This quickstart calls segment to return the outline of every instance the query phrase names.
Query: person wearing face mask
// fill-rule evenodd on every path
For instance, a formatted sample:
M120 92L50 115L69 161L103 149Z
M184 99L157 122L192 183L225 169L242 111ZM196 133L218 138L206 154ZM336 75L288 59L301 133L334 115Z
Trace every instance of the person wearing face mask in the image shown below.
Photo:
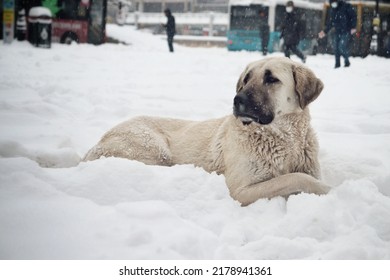
M305 30L305 26L303 22L298 15L295 10L293 1L288 1L286 5L286 13L283 21L281 27L281 33L280 38L284 38L284 52L286 57L290 58L290 52L292 52L298 56L304 64L306 62L306 58L302 52L298 49L298 45L300 40L303 36Z
M330 30L334 28L335 32L334 40L335 64L335 68L340 68L340 59L342 55L344 59L344 67L350 67L349 54L349 44L350 38L356 31L356 23L357 19L356 14L351 5L341 0L330 0L331 9L329 19L324 30L319 33L319 38L323 38Z

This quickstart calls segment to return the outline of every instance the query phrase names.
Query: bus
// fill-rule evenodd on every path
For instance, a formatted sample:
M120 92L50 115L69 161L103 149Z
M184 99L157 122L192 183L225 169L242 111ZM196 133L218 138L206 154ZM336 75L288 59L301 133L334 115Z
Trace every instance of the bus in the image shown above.
M390 3L378 3L378 8L375 1L349 1L357 15L357 27L356 25L357 32L352 37L350 47L350 52L352 56L356 56L365 57L370 54L376 54L380 56L390 57ZM328 53L333 53L333 35L331 31L325 38L319 41L319 52ZM329 19L330 7L327 2L324 7L323 20L323 25L324 27Z
M52 14L52 42L66 43L69 44L73 42L82 43L89 43L97 45L105 42L106 40L105 28L106 24L107 0L19 0L18 6L18 10L25 9L27 15L30 8L36 6L42 6L48 8Z
M256 51L260 50L261 44L261 40L259 34L259 10L265 11L268 16L268 21L270 28L270 36L268 44L268 48L269 52L281 51L280 41L281 25L285 11L285 6L288 0L230 0L229 5L229 23L227 35L227 46L228 50L233 51L245 50L250 51ZM301 40L299 47L307 54L315 54L317 51L317 40L318 34L321 30L323 7L323 3L316 3L300 0L295 0L294 5L297 12L306 23L306 28L303 40Z

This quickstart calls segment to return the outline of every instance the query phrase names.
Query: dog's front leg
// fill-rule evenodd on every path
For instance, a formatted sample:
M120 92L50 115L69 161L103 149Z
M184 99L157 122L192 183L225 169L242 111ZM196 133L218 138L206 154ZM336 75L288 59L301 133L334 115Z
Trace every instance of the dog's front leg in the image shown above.
M230 188L231 197L240 202L242 206L246 206L262 198L271 198L279 196L282 196L286 198L290 195L303 192L316 194L319 195L328 193L330 189L329 187L311 176L304 173L291 173L276 177L266 181L247 186L235 188Z

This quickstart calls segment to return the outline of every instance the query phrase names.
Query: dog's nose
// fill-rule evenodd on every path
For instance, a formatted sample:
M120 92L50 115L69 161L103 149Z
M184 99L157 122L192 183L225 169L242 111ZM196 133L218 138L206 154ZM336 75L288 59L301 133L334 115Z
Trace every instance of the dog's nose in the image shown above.
M246 106L248 99L246 95L244 94L237 94L234 99L234 105L235 109L239 112L244 112L246 110Z

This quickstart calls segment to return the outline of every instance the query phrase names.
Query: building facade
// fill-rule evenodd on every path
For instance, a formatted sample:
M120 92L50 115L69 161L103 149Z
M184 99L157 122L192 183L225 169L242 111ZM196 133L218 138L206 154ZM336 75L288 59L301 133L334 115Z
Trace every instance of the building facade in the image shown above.
M226 13L228 10L228 0L134 0L134 10L139 12L152 13L158 13L163 12L168 7L173 13L194 12L203 12L207 11L222 12Z

